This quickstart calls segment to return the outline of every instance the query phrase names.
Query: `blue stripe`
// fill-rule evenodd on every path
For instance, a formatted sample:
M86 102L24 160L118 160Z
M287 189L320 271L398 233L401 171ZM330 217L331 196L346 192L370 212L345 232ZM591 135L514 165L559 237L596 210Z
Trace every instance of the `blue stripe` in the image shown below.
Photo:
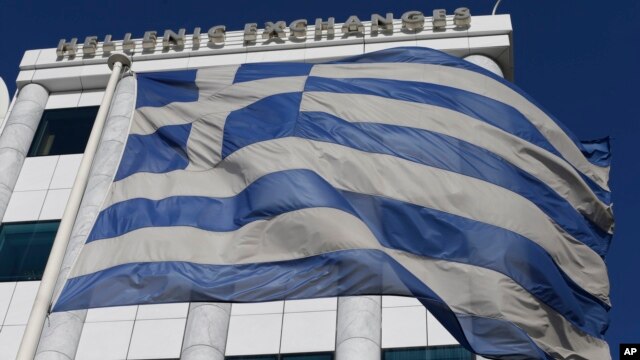
M101 212L87 242L118 236L133 230L145 227L189 226L212 231L233 231L255 220L267 219L294 210L317 207L336 208L352 214L364 221L383 246L435 258L471 264L495 270L508 276L584 331L600 337L608 322L607 310L596 300L566 277L542 248L521 236L501 228L438 211L386 198L336 190L322 178L308 170L291 170L267 175L257 180L236 196L227 198L173 197L161 200L135 199L118 203Z
M314 64L304 63L299 63L295 62L291 63L280 63L264 63L242 64L237 71L233 82L236 83L279 77L305 76L309 75L310 71Z
M380 79L354 78L335 79L316 77L311 76L306 82L305 91L322 91L327 92L374 95L386 98L431 105L456 111L499 128L560 156L556 150L530 121L514 108L501 102L467 91L445 86L427 83Z
M491 152L454 137L419 129L375 123L350 123L327 113L317 112L302 112L294 135L304 138L334 143L369 152L385 154L462 174L495 184L519 194L534 203L567 232L590 247L601 256L605 255L611 240L611 235L601 230L594 224L579 213L552 189L538 179Z
M343 59L331 63L388 63L392 62L403 63L415 63L441 65L463 69L482 74L506 86L522 96L549 116L569 137L591 163L600 166L608 166L610 163L609 154L609 147L601 148L607 155L603 156L603 153L594 153L589 146L585 146L564 124L560 122L537 102L525 92L514 84L483 68L462 59L437 50L420 47L396 47L398 48L387 49Z
M419 298L464 347L481 355L526 356L530 359L551 359L533 343L528 337L513 324L503 321L456 314L428 287L386 254L373 250L354 250L336 252L290 261L241 265L206 265L178 262L139 263L123 265L81 277L69 279L52 311L66 311L78 309L139 304L209 301L234 302L255 302L355 295L380 294L412 296ZM497 338L506 334L509 338Z
M298 115L299 106L302 96L302 92L294 92L270 96L257 101L241 109L231 112L228 116L225 124L222 149L222 157L224 158L238 149L256 142L287 136L293 132Z
M305 91L321 91L337 93L347 93L373 95L393 99L428 104L453 110L489 124L538 146L562 158L562 156L527 118L511 106L484 96L458 89L434 84L392 80L354 78L334 79L315 77L309 77L306 83ZM588 177L583 176L589 187L594 190L594 194L602 201L608 204L610 199L607 192Z
M190 102L197 101L199 92L195 82L196 76L196 70L182 70L178 71L160 72L138 74L136 80L138 89L137 93L136 108L149 107L161 107L173 102Z
M152 134L146 135L141 135L137 134L129 135L121 161L117 173L115 177L115 181L123 179L135 173L140 172L162 173L174 170L182 169L186 168L189 162L187 152L187 143L191 129L191 124L184 125L172 125L162 127Z
M291 112L286 110L286 106L297 106L300 99L298 92L271 96L229 116L225 128L222 148L224 158L241 147L261 141L294 135L303 138L330 142L369 152L386 154L423 164L470 176L495 184L518 193L538 206L552 219L574 237L589 246L601 256L605 255L611 240L611 235L602 230L575 210L570 204L542 182L496 155L488 151L453 137L413 128L373 123L350 123L329 114L318 112L304 112L296 119Z

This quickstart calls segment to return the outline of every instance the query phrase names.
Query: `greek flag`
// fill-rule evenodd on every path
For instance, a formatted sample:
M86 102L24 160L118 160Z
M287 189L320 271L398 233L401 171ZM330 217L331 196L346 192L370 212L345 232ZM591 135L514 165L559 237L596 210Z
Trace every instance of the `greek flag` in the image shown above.
M209 301L246 302L373 294L417 297L467 349L487 357L509 359L609 359L609 349L602 337L608 325L609 285L604 259L611 241L613 222L608 185L609 151L608 141L581 142L516 86L464 60L426 48L396 48L328 63L259 63L137 75L137 102L127 143L109 193L53 311L136 304Z

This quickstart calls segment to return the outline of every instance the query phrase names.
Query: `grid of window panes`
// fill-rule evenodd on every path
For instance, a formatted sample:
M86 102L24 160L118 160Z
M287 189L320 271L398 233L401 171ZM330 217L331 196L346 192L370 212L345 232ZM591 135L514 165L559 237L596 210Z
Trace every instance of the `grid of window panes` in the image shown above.
M45 110L36 132L27 156L33 157L38 156L74 154L79 154L84 152L99 107L81 107L77 108L53 109Z
M226 360L333 360L333 353L308 353L304 354L291 354L269 355L258 355L236 356L230 356L226 357Z
M0 225L0 282L40 280L44 271L57 230L59 225L59 221L44 221L42 222L6 223Z
M387 349L383 351L383 360L475 360L475 355L459 345L453 345L451 346L438 346L413 348Z

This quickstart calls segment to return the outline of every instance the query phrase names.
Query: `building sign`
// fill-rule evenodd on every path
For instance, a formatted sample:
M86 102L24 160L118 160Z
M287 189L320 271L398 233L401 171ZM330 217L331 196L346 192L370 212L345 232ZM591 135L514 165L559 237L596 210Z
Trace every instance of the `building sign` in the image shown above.
M126 33L121 42L123 52L134 52L138 43L142 48L142 52L151 53L155 51L160 40L164 51L170 49L177 51L183 50L189 36L192 38L191 47L195 50L204 45L217 48L224 46L226 38L226 27L222 25L216 25L207 30L207 44L201 44L202 39L201 35L202 29L198 26L188 36L185 29L179 29L177 33L168 29L159 37L157 31L146 31L143 36L141 44L133 40L131 33ZM263 29L259 29L256 23L247 23L244 27L242 38L244 46L255 45L259 36L266 41L283 42L287 40L299 42L307 41L310 22L305 19L298 19L288 24L284 21L266 22ZM97 36L87 36L82 44L78 43L77 38L73 38L69 41L61 39L58 44L56 52L60 60L63 56L75 57L80 47L83 57L92 57L101 47L103 54L107 55L116 49L116 44L112 39L112 35L106 35L103 42L99 42ZM431 18L426 18L421 11L407 11L401 17L401 31L407 33L420 33L427 25L431 27L433 31L446 31L446 9L435 9ZM394 34L394 18L392 13L388 13L384 16L373 13L369 26L370 34ZM335 36L335 19L331 17L326 20L320 18L316 19L312 29L315 41L325 36L330 40ZM341 25L342 38L365 36L365 26L357 16L351 16ZM457 30L470 28L471 16L469 9L463 7L455 10L453 18L453 22Z

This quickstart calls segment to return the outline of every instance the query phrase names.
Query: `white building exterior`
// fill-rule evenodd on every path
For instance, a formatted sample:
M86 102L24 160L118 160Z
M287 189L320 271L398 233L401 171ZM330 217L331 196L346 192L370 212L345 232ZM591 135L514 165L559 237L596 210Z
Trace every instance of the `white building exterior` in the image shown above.
M340 23L335 24L335 38L315 38L313 23L309 24L305 40L266 41L259 36L255 44L244 44L243 31L227 31L224 45L209 48L207 33L201 34L201 47L194 49L192 35L187 35L184 49L164 48L159 33L155 52L142 52L142 39L135 40L136 46L131 53L133 72L191 69L220 65L275 61L316 62L401 46L431 47L460 57L483 55L473 61L494 71L499 68L508 80L513 78L511 23L509 15L473 16L470 28L457 29L450 15L444 30L434 31L427 16L423 31L403 32L401 19L395 20L393 33L371 34L370 22L364 22L364 36L343 36ZM11 157L8 142L21 140L11 133L12 109L19 101L27 84L39 84L49 95L40 95L45 115L56 109L74 109L99 105L110 72L106 64L107 56L99 46L94 57L86 57L79 42L76 57L58 56L55 48L28 51L24 54L16 82L19 89L3 121L0 115L0 192L0 217L5 232L13 225L60 220L81 159L81 153L47 155L35 154L33 148L24 160ZM89 310L81 324L78 340L64 346L75 355L47 355L46 359L178 359L189 346L197 345L196 332L186 328L190 320L203 331L216 332L216 321L198 317L197 305L173 304L131 306ZM231 305L226 332L217 348L226 356L324 353L333 354L341 340L341 317L358 318L357 310L345 307L337 298ZM431 347L456 344L455 340L416 299L385 296L373 306L378 308L379 315L365 319L360 328L350 329L357 335L358 331L373 339L380 355L386 349ZM0 360L14 359L40 282L0 275ZM0 254L3 250L3 233L0 227ZM115 41L117 51L121 50L123 41ZM2 181L14 172L17 179Z

